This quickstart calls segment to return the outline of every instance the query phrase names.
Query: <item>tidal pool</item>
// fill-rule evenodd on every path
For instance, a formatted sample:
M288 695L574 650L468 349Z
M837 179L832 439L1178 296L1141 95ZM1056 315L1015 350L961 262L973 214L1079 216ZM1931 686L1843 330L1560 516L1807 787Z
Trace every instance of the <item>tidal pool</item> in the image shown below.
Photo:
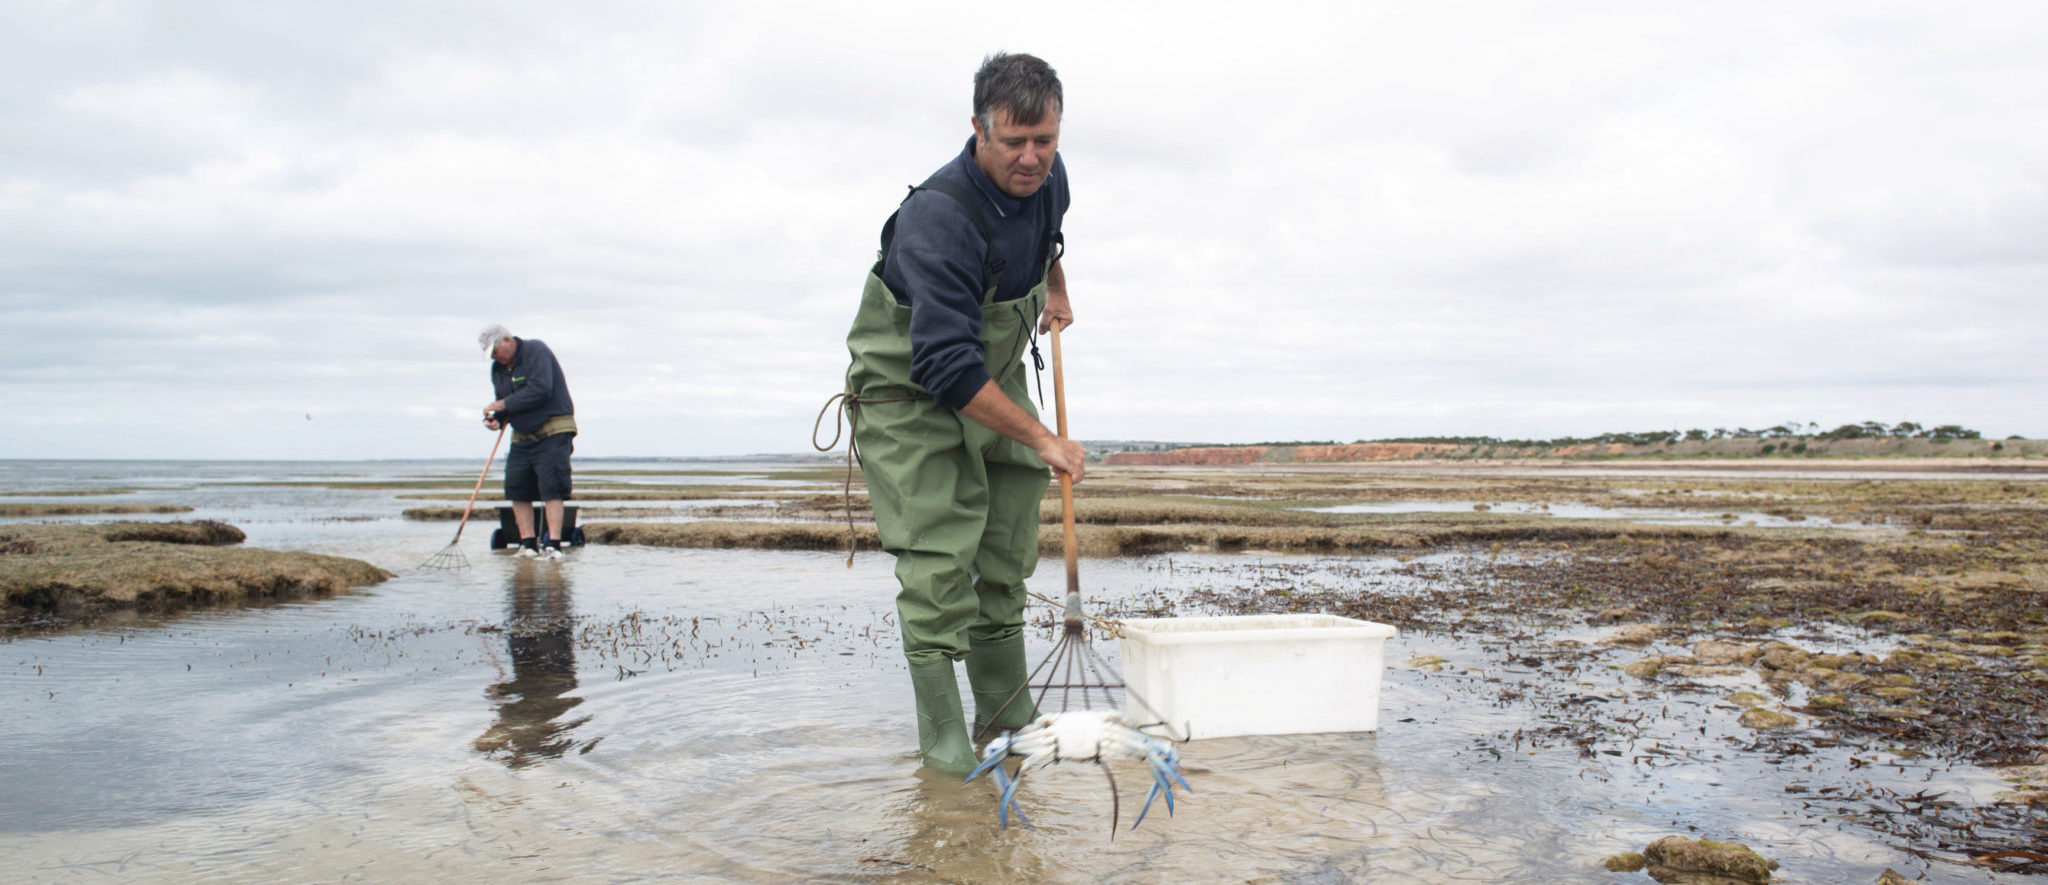
M1028 776L1019 795L1036 828L998 826L994 787L919 771L908 679L897 647L888 557L823 553L587 547L554 564L490 553L473 525L463 544L474 569L443 574L415 568L448 541L451 525L402 521L393 492L203 487L166 493L249 532L248 545L354 555L401 573L388 583L331 599L13 634L0 642L0 700L11 713L0 743L0 854L11 881L962 881L1649 882L1647 876L1605 872L1601 859L1671 833L1744 842L1783 864L1778 881L1870 882L1887 866L1933 881L2007 881L1988 872L1921 860L1858 809L1815 803L1845 783L1982 800L2002 784L1974 767L1827 745L1799 753L1762 746L1713 695L1652 696L1595 658L1569 672L1526 663L1528 647L1583 635L1583 630L1409 631L1388 644L1380 732L1193 741L1182 748L1189 793L1170 817L1156 806L1140 828L1110 835L1108 783L1093 765L1058 765ZM1082 561L1080 574L1091 609L1203 613L1201 594L1257 581L1324 581L1393 594L1414 581L1394 558L1186 555ZM1126 828L1143 798L1141 773L1119 768ZM1034 606L1031 658L1050 651L1049 610ZM1055 560L1031 584L1054 597L1064 584ZM1557 730L1562 723L1601 733L1590 752ZM1425 654L1449 661L1440 672L1399 664ZM107 483L147 487L112 470Z

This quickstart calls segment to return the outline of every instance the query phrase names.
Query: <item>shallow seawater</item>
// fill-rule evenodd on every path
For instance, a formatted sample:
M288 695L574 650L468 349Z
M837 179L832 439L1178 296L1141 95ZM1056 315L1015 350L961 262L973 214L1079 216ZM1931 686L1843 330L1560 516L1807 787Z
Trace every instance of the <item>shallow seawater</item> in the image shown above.
M920 772L907 676L897 647L888 557L823 553L586 547L553 564L490 553L474 524L463 536L469 571L425 572L415 566L448 542L454 526L398 519L406 502L387 491L144 482L113 467L92 478L0 475L10 489L55 489L54 480L140 489L134 500L169 500L245 528L249 545L354 555L400 573L388 583L331 599L111 622L0 640L0 701L11 713L0 742L0 853L11 881L957 881L1649 882L1601 869L1601 859L1671 833L1743 841L1784 864L1776 881L1871 881L1887 866L1935 881L2001 881L1989 874L1915 860L1884 831L1812 802L1832 784L1871 781L1984 799L2001 784L1976 769L1833 747L1791 757L1754 750L1717 693L1653 698L1599 661L1565 674L1519 664L1518 648L1585 635L1533 626L1513 636L1409 632L1388 643L1379 732L1201 740L1181 748L1191 793L1128 829L1144 794L1142 769L1118 766L1123 830L1110 837L1110 787L1097 767L1061 764L1027 776L1019 795L1036 828L999 827L993 785ZM1397 560L1239 554L1083 560L1080 573L1091 607L1147 604L1199 615L1190 594L1260 580L1348 581L1395 593L1408 581ZM1552 736L1557 709L1532 703L1543 691L1586 699L1565 708L1606 728L1594 752ZM412 475L413 466L340 465L337 475ZM1056 560L1031 582L1045 596L1064 590ZM216 469L237 479L277 477L273 464ZM1033 660L1051 650L1052 632L1038 626L1028 639ZM1420 654L1449 660L1441 672L1401 664Z
M1302 509L1324 513L1374 513L1383 514L1416 513L1487 512L1548 516L1557 518L1619 520L1650 524L1830 528L1877 528L1881 526L1862 522L1796 518L1758 512L1709 512L1654 508L1613 508L1570 502L1543 503L1452 501L1393 501L1336 505Z

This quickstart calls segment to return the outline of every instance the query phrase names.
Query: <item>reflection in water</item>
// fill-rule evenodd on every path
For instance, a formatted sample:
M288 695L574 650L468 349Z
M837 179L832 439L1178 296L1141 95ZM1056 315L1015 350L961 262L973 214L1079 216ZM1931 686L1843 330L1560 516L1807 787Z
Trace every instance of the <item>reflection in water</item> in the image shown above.
M863 878L878 882L905 883L981 881L1047 882L1060 880L1046 869L1043 855L1018 848L1030 840L1005 837L994 825L992 791L964 786L958 776L939 774L919 767L914 774L915 782L891 792L879 838L888 848L863 858Z
M496 721L474 742L477 750L514 768L523 768L570 751L586 752L600 740L595 737L579 745L571 732L589 721L589 716L566 720L565 715L584 700L569 694L577 687L571 595L566 570L555 564L522 560L510 575L509 598L511 611L503 630L511 661L510 677L490 686L484 694L495 705Z
M881 825L865 832L857 881L910 885L963 882L1242 881L1492 881L1507 867L1505 852L1488 852L1489 827L1476 827L1470 840L1438 838L1431 829L1454 818L1448 810L1415 790L1406 801L1390 796L1382 778L1375 735L1336 734L1212 739L1183 745L1186 770L1194 788L1172 816L1157 804L1140 829L1131 827L1149 777L1140 763L1114 762L1116 783L1123 789L1121 828L1110 834L1111 787L1098 766L1086 763L1054 765L1032 772L1019 796L1034 826L999 827L996 788L918 769L915 782L892 790L880 810Z

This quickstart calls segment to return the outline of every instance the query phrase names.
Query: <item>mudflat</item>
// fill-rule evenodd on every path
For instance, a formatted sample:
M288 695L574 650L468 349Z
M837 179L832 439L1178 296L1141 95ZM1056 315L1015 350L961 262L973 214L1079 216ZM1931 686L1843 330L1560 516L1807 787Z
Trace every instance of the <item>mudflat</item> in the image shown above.
M1394 624L1408 634L1461 634L1513 646L1507 665L1567 678L1516 680L1501 689L1539 710L1545 731L1498 735L1502 753L1547 742L1613 755L1633 751L1629 724L1579 712L1587 699L1569 674L1585 667L1620 668L1645 693L1719 693L1741 711L1750 751L1789 761L1825 742L1960 759L2010 772L2013 788L1988 806L1924 800L1891 821L1902 841L2027 872L2041 862L2000 852L2048 844L2048 474L2043 463L2004 459L1584 461L1419 461L1093 469L1075 494L1081 553L1096 557L1197 552L1392 556L1404 560L1420 591L1327 581L1330 564L1281 559L1201 593L1200 606L1223 613L1327 612ZM856 477L850 493L791 500L781 522L588 523L593 543L784 549L874 549L877 539ZM1050 495L1042 508L1041 549L1059 555L1059 501ZM1167 605L1125 604L1110 616L1164 616L1189 599ZM1843 652L1809 646L1798 637L1826 635L1872 650ZM1559 635L1575 628L1593 632L1590 639L1513 643L1515 636ZM1842 800L1896 809L1895 797L1871 795ZM1457 569L1434 564L1441 554L1460 554ZM1449 662L1420 660L1400 665L1438 669Z

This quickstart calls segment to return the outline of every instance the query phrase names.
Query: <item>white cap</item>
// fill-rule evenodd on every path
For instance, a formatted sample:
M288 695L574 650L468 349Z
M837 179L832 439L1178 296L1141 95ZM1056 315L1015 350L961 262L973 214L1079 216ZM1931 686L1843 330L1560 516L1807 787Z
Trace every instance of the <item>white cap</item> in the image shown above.
M510 332L501 324L493 323L483 328L478 338L484 354L488 359L493 357L493 352L496 344L502 339L512 337Z

